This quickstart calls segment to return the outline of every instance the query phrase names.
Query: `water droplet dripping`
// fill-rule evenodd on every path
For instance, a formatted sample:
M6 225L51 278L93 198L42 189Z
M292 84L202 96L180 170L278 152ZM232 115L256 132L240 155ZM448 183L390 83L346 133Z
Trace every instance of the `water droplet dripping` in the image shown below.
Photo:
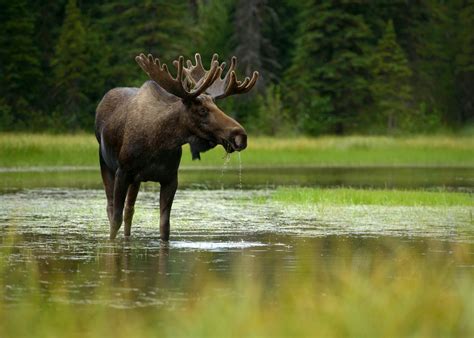
M242 190L242 165L241 154L242 153L238 152L239 166L239 188L241 192Z
M221 190L224 190L224 186L223 179L224 173L227 169L228 165L230 161L230 153L227 153L226 151L226 155L224 157L224 161L223 165L221 169L221 174L219 180L221 184Z

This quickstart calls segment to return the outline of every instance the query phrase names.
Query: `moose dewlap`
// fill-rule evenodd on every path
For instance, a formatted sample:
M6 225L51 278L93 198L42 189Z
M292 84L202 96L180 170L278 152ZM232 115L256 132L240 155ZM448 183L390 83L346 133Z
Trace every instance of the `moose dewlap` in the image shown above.
M183 56L172 62L177 70L176 79L171 75L167 66L151 55L142 54L136 57L136 61L152 80L146 82L139 88L115 88L106 93L96 109L95 132L99 145L99 156L101 172L107 200L107 212L110 224L110 238L114 240L123 221L125 237L130 235L135 203L141 182L150 181L160 182L160 238L168 241L170 233L170 213L177 186L177 174L182 152L181 145L190 143L193 158L200 158L199 154L221 144L227 152L240 151L247 147L247 136L245 130L241 125L218 108L214 101L235 94L247 93L254 86L258 78L257 72L243 81L238 81L236 75L236 57L232 58L230 66L226 74L222 77L226 63L219 63L217 53L212 57L210 69L206 70L203 65L199 54L195 54L195 64L188 60L185 67Z

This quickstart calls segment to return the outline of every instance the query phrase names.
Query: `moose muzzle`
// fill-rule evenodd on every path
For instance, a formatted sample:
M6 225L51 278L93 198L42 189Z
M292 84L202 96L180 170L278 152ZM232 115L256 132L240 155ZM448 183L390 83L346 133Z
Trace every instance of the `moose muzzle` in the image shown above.
M244 129L242 128L234 128L231 132L229 137L228 140L230 141L231 145L233 151L240 151L244 150L247 146L247 134L246 134Z

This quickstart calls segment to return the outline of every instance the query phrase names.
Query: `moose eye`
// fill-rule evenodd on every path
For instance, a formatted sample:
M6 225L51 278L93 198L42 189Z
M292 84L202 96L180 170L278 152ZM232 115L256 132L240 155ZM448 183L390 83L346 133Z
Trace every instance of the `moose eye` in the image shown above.
M202 116L206 116L208 114L209 110L207 108L203 107L201 107L200 109L199 107L198 114Z

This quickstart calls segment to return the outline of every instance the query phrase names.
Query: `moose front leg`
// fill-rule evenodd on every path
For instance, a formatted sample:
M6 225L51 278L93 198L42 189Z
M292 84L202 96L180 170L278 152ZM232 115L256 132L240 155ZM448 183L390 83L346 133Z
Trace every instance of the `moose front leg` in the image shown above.
M173 201L175 193L177 189L178 182L177 181L177 177L167 182L160 182L161 186L160 193L160 238L165 241L169 241L170 229L170 214Z
M140 182L136 182L134 183L133 183L129 186L126 201L124 212L124 235L126 236L130 236L131 234L131 226L134 213L134 207L139 190L140 186Z
M123 212L125 200L128 188L130 183L126 174L122 169L117 169L115 176L114 186L113 207L113 215L112 220L110 223L110 239L115 239L117 233L121 226L123 219Z

